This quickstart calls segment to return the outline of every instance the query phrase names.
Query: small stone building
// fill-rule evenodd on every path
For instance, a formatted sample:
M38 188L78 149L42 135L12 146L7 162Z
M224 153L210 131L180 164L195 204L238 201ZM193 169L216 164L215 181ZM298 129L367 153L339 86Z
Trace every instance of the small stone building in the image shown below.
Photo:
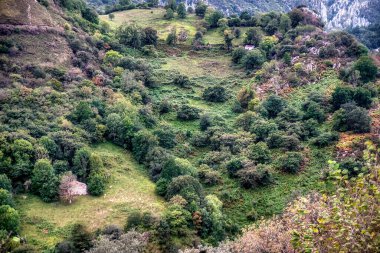
M76 177L70 171L69 173L63 176L61 180L61 185L60 183L59 191L60 199L67 202L72 203L73 200L75 196L79 196L86 195L88 194L87 187L88 186L84 183L77 181Z
M251 51L251 50L255 49L255 46L253 45L245 45L245 50Z

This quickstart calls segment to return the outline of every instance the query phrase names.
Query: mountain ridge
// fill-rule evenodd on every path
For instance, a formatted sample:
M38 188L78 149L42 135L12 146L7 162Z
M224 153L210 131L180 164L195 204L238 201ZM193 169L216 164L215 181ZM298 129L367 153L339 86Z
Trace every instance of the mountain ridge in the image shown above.
M371 1L367 0L293 0L288 1L282 0L205 0L204 2L222 11L228 15L238 14L245 10L256 13L261 12L267 12L274 11L287 12L300 5L304 5L320 14L328 30L341 29L349 29L357 27L366 27L376 22L380 16L380 0ZM191 6L194 7L198 0L177 0L177 2L184 2L187 7ZM162 6L166 4L168 0L160 0L159 3ZM97 1L95 0L87 0L88 2L96 5ZM147 2L145 0L134 1L140 3Z

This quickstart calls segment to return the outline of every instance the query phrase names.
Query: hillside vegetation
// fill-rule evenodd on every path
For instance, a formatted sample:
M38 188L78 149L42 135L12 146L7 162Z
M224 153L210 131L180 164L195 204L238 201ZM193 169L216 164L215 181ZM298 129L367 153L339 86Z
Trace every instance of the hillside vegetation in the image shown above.
M370 197L366 195L354 196L362 183L364 192L377 175L380 120L378 66L379 56L372 54L350 34L343 32L326 33L320 18L307 8L299 7L286 14L273 12L251 16L248 12L229 17L201 3L193 10L170 1L165 9L154 7L154 1L139 6L123 0L108 10L109 14L100 16L81 0L40 1L24 0L18 5L7 1L1 13L7 13L6 26L0 25L0 199L0 251L31 252L204 252L279 252L280 247L284 252L351 252L365 245L368 252L375 252L378 245L378 214L372 211L356 217L351 207L357 212L355 201L368 202L360 211L379 204L377 189L371 189ZM10 15L12 8L50 15L51 22L42 24L19 20L19 15ZM73 196L67 189L73 181L87 185L87 196ZM349 238L345 231L358 223L365 237L356 233ZM315 216L337 223L316 222L308 215L315 207ZM329 204L334 203L345 212L335 221L336 214ZM319 243L320 239L332 241L334 247ZM368 217L375 221L375 225L365 222ZM341 232L331 233L338 226Z

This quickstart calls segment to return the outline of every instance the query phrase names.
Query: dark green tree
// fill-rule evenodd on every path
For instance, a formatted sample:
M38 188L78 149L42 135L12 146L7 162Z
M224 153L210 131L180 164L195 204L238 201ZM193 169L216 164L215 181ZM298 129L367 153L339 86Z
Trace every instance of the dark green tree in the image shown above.
M242 62L244 66L247 70L253 70L259 68L263 65L266 60L266 56L261 51L257 49L252 49L254 50L250 51L243 57Z
M214 11L207 17L207 21L211 29L212 28L217 28L218 26L218 21L224 17L224 14L222 12L218 11Z
M89 176L87 185L89 193L94 196L100 196L104 194L106 187L106 181L105 176L98 172L92 172Z
M353 96L353 98L355 102L358 106L363 107L368 109L371 107L372 103L372 96L371 91L362 87L359 87L355 89Z
M144 30L145 37L144 38L144 44L147 45L152 45L157 46L158 37L157 32L158 31L150 27L146 27Z
M196 170L193 166L188 160L179 158L172 158L167 161L164 166L160 175L160 177L165 179L170 180L176 177L186 175L196 176L197 174Z
M208 87L204 92L203 95L203 99L210 102L225 102L228 98L227 92L226 91L224 87L220 86L216 86L212 87Z
M241 63L244 56L246 55L247 51L243 48L240 47L235 49L232 52L232 62L236 63L237 64Z
M74 250L73 252L76 253L84 252L92 247L92 240L93 239L91 233L88 232L84 225L80 224L75 224L72 229L72 232L69 241L72 243Z
M266 143L264 142L259 142L256 144L252 144L254 145L249 146L249 153L248 158L252 159L255 163L259 164L263 164L267 163L271 161L271 153Z
M352 131L356 133L366 133L370 132L371 128L371 118L368 114L368 111L365 109L357 106L353 104L343 104L341 109L335 112L333 122L333 128L338 131L344 132L348 131Z
M165 18L168 20L170 20L174 18L174 13L173 9L169 8L166 10Z
M116 32L116 36L121 44L125 45L130 47L139 49L140 48L144 45L143 43L145 38L145 34L143 29L135 25L121 25Z
M245 44L253 45L258 47L261 41L263 36L262 33L261 29L257 27L252 27L254 28L250 28L246 33L246 37L244 41Z
M177 195L179 195L185 199L188 203L192 203L193 201L196 205L200 206L203 201L204 195L203 188L199 181L195 178L189 175L184 175L186 176L181 176L174 178L170 184L168 186L167 190L166 199L169 200L173 197Z
M7 176L6 174L0 174L0 189L4 189L8 191L11 191L12 190L12 186L11 181Z
M33 191L40 195L43 201L48 202L52 201L57 200L58 195L58 191L59 181L57 177L54 172L53 168L50 161L46 159L41 159L36 162L33 170L32 179L31 177Z
M334 91L332 95L332 103L335 110L339 109L341 106L341 105L352 102L354 94L354 90L350 87L346 87L338 86Z
M288 173L295 174L299 172L301 170L303 162L303 154L298 152L289 152L284 155L278 158L278 165L281 170Z
M73 162L73 173L78 176L78 178L84 181L86 180L91 171L90 158L91 160L91 153L87 148L83 148L76 151Z
M236 158L229 161L226 166L227 168L227 170L230 176L235 176L238 171L242 169L243 169L244 165L243 164L243 158Z
M177 8L178 17L182 19L186 18L187 14L186 7L184 3L180 3Z
M360 72L360 80L365 83L367 83L375 80L377 75L378 69L373 59L368 56L363 56L359 58L359 60L355 63L354 68L354 69Z
M91 108L89 103L81 101L76 107L74 111L71 115L72 120L77 123L82 123L86 120L90 119L94 114Z
M267 113L269 118L275 118L281 111L285 109L286 103L282 98L276 95L271 95L262 103L264 104L262 104L265 109Z
M208 6L201 1L198 1L197 5L196 6L195 11L196 15L202 18L204 18L206 14Z
M136 133L132 140L132 151L134 156L139 163L143 163L145 159L146 155L149 151L151 149L157 146L158 145L158 141L156 137L151 133L148 131L144 130L140 130L140 131Z

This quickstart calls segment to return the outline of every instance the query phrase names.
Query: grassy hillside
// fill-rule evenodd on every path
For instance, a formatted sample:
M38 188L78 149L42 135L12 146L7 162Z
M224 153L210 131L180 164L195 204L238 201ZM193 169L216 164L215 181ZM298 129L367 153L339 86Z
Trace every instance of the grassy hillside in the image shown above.
M100 197L82 196L75 199L74 203L70 205L57 203L48 204L41 201L39 198L32 195L19 195L17 198L17 208L23 210L22 215L22 228L21 235L25 237L31 243L42 249L48 249L64 239L70 233L70 229L73 224L78 223L84 224L92 231L105 227L106 225L113 224L123 227L128 216L132 212L138 210L144 212L150 212L157 216L159 216L165 208L164 201L155 194L155 185L149 179L142 167L134 161L130 153L112 144L106 143L92 147L92 151L101 157L111 177L109 186L106 190L104 196Z
M326 33L319 18L310 10L300 7L288 14L272 13L246 17L241 20L209 9L205 18L189 14L181 20L176 13L172 21L164 18L166 11L159 8L126 10L99 17L80 0L30 3L24 0L20 8L30 5L32 10L44 14L59 13L67 22L62 31L33 29L31 25L0 27L8 30L0 38L0 180L0 212L7 213L7 220L0 223L14 237L4 238L7 252L14 249L13 241L26 238L20 247L32 247L32 251L53 250L57 253L92 250L103 253L109 248L120 252L172 252L199 245L215 246L224 241L234 239L246 228L281 214L293 200L315 194L335 192L329 178L335 171L327 165L329 160L337 160L347 177L356 178L360 172L366 173L367 143L376 140L379 128L379 85L376 63L368 54L368 50L350 35L342 32ZM88 186L89 195L76 198L73 204L66 204L62 189L73 176ZM182 29L189 36L181 41L178 36ZM137 8L129 5L116 7L122 9ZM245 44L255 45L248 51ZM11 18L16 22L20 16L16 15Z
M185 19L180 19L176 18L171 20L164 19L166 11L162 8L153 8L151 9L139 9L115 12L113 13L115 17L111 20L108 15L100 15L100 19L109 23L112 28L116 28L123 24L133 24L145 27L152 27L158 31L158 35L161 40L165 40L167 36L175 27L179 33L182 30L187 32L189 37L193 38L198 28L202 26L203 20L193 14L188 14ZM204 35L205 42L211 44L224 44L223 37L219 29L212 29L207 31ZM243 41L245 32L249 28L242 28L242 38L234 41L234 44L237 45ZM191 42L189 38L186 44L190 44Z

